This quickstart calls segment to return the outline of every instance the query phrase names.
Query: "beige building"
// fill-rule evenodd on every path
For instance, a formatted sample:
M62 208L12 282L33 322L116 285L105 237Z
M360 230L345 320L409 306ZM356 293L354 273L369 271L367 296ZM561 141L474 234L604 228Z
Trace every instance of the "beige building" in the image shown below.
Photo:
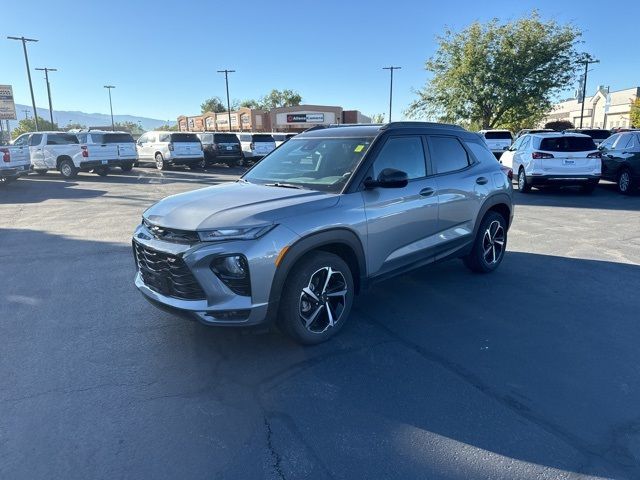
M586 128L627 128L631 126L629 114L632 104L640 95L640 87L636 87L619 91L609 92L609 101L607 101L607 89L600 86L593 96L585 98L583 120L582 126ZM573 99L556 104L553 109L542 122L542 124L550 121L565 120L572 122L575 127L580 127L580 123L582 104Z
M196 131L194 132L209 131L270 131L269 116L266 111L247 108L241 108L236 111L219 113L207 112L201 115L185 116L183 115L178 117L177 121L180 131ZM229 119L231 124L231 128L229 128Z

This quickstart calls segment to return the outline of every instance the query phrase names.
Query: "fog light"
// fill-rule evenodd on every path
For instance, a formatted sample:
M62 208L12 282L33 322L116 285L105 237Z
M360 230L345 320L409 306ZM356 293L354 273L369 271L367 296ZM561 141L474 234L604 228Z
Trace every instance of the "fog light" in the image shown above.
M250 296L251 292L249 274L249 267L246 258L242 255L229 255L215 258L211 263L211 269L214 273L230 290L239 295L246 296Z

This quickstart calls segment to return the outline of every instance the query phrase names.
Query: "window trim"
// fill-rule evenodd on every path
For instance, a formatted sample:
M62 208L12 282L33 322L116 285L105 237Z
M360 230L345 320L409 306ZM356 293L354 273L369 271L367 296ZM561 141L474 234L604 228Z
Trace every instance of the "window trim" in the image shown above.
M433 134L425 135L425 139L429 147L429 159L432 164L432 177L437 177L462 172L473 168L478 162L478 161L460 139L456 135ZM462 168L441 173L437 171L433 153L431 150L431 144L430 139L435 137L440 138L451 138L458 142L465 152L467 156L468 165Z

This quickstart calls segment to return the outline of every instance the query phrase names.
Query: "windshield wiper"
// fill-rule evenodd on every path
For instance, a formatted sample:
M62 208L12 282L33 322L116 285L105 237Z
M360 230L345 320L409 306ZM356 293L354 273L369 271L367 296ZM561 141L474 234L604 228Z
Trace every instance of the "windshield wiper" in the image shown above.
M276 187L288 188L297 189L304 189L302 186L288 183L283 183L277 182L275 183L268 183L264 184L265 186Z

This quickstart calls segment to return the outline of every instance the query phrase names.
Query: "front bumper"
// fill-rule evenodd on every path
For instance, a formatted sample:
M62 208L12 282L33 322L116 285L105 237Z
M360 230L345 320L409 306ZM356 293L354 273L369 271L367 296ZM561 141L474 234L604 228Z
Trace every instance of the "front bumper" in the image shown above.
M594 183L599 181L601 177L600 175L579 175L527 175L527 182L534 186L537 185L549 184L564 185L579 185L588 182Z
M282 249L297 236L286 227L278 226L260 239L216 242L203 242L193 245L173 243L158 239L144 226L140 225L136 230L133 241L149 249L178 257L182 260L204 292L206 298L193 300L165 295L144 282L142 275L138 269L135 278L135 285L145 298L157 307L184 318L195 319L207 325L241 326L257 325L266 322L272 283L276 270L275 260ZM212 259L230 254L243 254L248 261L251 287L251 296L236 295L210 268Z
M30 164L23 165L12 167L0 167L0 177L7 178L15 178L26 175L30 172L31 168Z

